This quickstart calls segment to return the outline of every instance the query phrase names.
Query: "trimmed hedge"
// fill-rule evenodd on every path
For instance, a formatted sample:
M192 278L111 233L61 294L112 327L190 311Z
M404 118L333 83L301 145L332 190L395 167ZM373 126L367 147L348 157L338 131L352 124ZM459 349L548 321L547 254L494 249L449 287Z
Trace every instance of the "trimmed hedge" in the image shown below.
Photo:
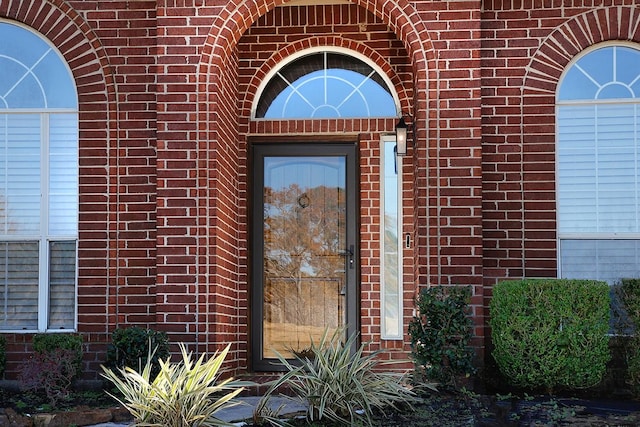
M626 354L627 363L626 382L630 387L635 396L640 396L640 279L635 278L631 279L622 279L616 288L622 300L626 312L633 325L634 331L634 335L630 338Z
M547 391L586 388L597 385L603 379L610 356L608 337L610 314L610 289L607 283L587 280L536 279L534 280L504 281L495 285L490 306L493 349L493 356L501 372L509 382L516 386L531 389L543 388Z

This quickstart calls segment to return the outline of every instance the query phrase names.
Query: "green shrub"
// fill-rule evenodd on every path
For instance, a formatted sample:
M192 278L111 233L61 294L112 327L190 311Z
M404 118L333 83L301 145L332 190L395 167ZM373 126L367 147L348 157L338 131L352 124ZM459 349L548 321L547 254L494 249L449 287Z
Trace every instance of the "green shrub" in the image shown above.
M411 338L412 356L420 377L425 376L429 379L443 383L455 385L456 376L464 376L475 373L473 363L474 351L469 345L473 328L472 321L469 315L470 309L471 287L447 287L437 286L423 289L417 301L418 315L410 322L408 331Z
M168 358L159 362L159 372L157 376L152 375L152 361L148 358L140 373L130 367L120 368L115 371L103 366L103 377L112 382L123 396L119 397L108 393L119 402L134 416L137 425L164 427L189 427L229 425L215 417L215 413L224 407L228 407L238 404L232 400L243 390L244 383L232 381L232 379L220 380L222 364L229 350L229 345L222 351L205 361L203 354L196 362L192 362L191 353L187 352L184 344L180 343L182 361L173 365Z
M626 380L635 396L640 396L640 279L635 279L623 279L617 284L616 289L622 301L625 310L634 328L634 334L629 340L626 353L627 365L627 375Z
M627 359L627 373L626 382L631 388L631 390L635 396L640 396L640 337L634 336L630 341L628 351L626 355Z
M286 373L272 384L265 396L267 400L275 390L284 385L292 392L294 398L307 405L307 418L310 422L327 421L343 425L372 425L372 416L374 409L382 410L402 403L407 404L415 401L415 395L405 384L405 375L399 373L380 371L381 362L378 358L382 350L364 355L366 344L362 343L354 352L358 336L354 333L344 342L344 329L339 328L330 338L326 330L319 343L311 343L310 350L314 357L296 355L294 364L276 352L279 362L286 368ZM261 406L267 406L264 401Z
M4 336L0 335L0 378L4 373L4 372L6 365L6 339Z
M32 343L34 352L42 354L48 354L56 352L58 350L68 350L72 359L71 363L74 365L78 375L81 373L82 369L83 349L82 351L83 338L79 335L58 333L43 333L41 334L35 334L32 339Z
M493 356L501 372L513 385L533 389L542 388L550 392L557 389L575 389L593 387L603 379L609 359L608 336L610 313L610 301L609 286L603 281L540 279L536 280L506 281L499 283L494 287L492 300L490 304L490 325L492 329Z
M120 368L129 367L140 372L147 363L149 355L152 355L151 364L152 368L151 375L156 375L159 371L160 365L160 361L166 359L169 355L169 343L166 333L150 329L146 329L139 327L128 327L130 328L116 329L112 334L111 341L107 353L107 365L110 367Z
M23 362L20 367L19 381L22 389L45 393L51 405L55 407L60 400L65 398L70 394L73 381L78 378L81 372L83 355L82 350L82 337L78 335L56 334L35 334L32 340L34 355Z
M635 326L636 330L640 329L640 278L635 278L633 279L623 279L615 286L619 292L627 314Z

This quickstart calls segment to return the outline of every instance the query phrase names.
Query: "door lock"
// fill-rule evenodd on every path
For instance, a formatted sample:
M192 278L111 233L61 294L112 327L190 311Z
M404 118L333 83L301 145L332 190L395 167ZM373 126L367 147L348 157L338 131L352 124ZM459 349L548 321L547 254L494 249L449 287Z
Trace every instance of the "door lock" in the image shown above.
M340 254L348 257L349 268L352 269L354 268L354 262L355 250L354 245L351 245Z

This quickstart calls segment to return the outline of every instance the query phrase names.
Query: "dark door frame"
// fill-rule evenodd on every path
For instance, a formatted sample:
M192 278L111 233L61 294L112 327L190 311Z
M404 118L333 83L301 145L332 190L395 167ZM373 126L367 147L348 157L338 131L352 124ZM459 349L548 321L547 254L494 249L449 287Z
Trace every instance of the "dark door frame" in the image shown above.
M346 251L353 247L352 263L347 256L345 260L347 286L346 309L347 334L358 333L360 326L360 293L359 278L360 274L359 241L360 212L359 163L359 153L357 139L331 138L313 139L288 137L284 138L271 138L250 139L249 144L249 219L249 268L249 353L252 364L251 368L255 371L282 371L277 359L262 358L263 335L262 331L263 317L263 233L264 219L262 209L264 174L264 157L273 155L282 156L343 156L346 160L346 199L347 203Z

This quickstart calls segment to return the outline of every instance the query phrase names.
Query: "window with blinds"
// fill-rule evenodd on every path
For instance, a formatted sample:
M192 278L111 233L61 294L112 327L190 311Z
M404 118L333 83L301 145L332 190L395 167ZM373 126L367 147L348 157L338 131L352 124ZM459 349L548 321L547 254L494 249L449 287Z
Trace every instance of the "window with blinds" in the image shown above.
M640 47L627 45L607 45L588 52L572 64L566 72L559 88L557 106L557 213L559 248L559 273L561 277L605 280L612 283L624 277L640 277Z
M76 272L78 221L78 118L77 95L74 82L67 64L59 53L45 38L25 27L0 19L0 40L12 39L12 43L0 44L0 331L44 331L56 329L76 329Z

